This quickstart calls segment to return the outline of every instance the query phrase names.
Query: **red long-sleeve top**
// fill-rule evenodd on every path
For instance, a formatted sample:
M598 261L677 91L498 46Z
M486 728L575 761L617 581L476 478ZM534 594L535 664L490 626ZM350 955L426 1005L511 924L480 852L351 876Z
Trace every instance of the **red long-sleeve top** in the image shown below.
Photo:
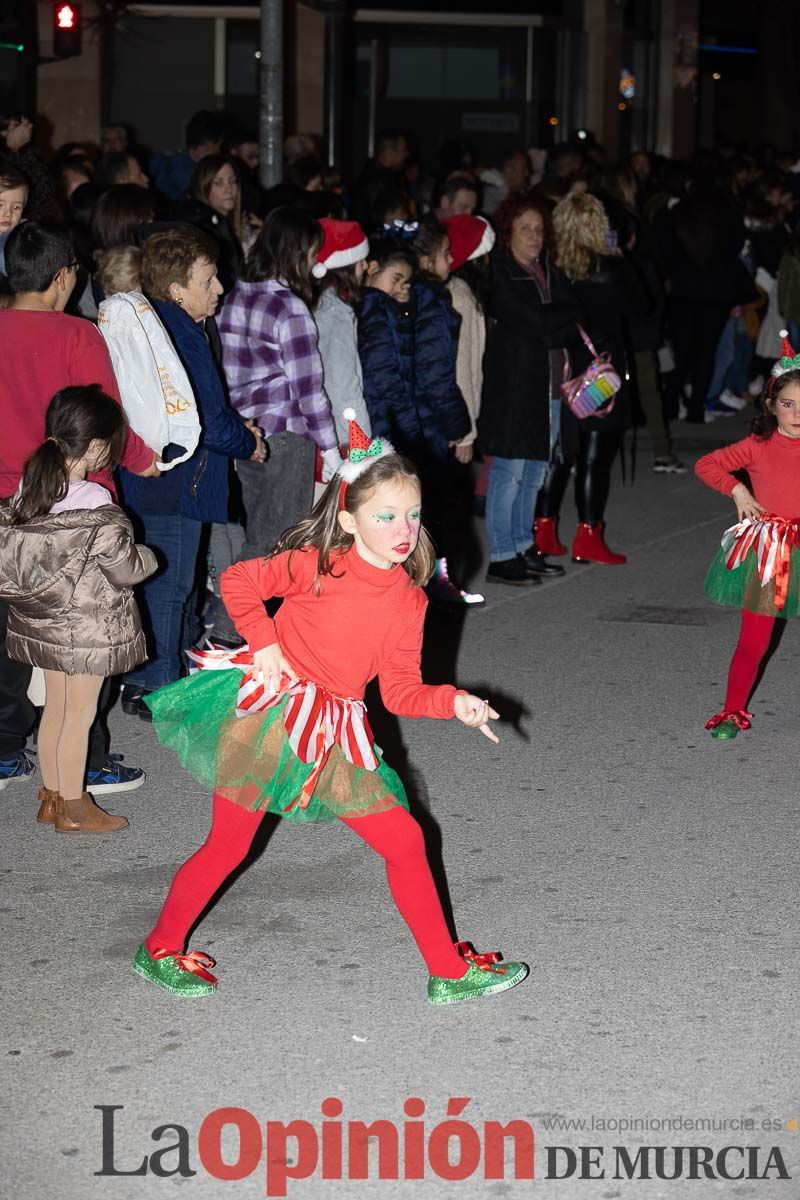
M730 472L746 469L751 482L751 489L757 501L771 514L791 519L800 517L800 439L789 438L775 431L768 439L760 439L752 435L736 443L703 456L695 465L695 473L705 484L729 496L739 481Z
M451 685L431 686L422 683L420 665L426 598L424 592L413 584L401 566L382 570L364 561L353 547L337 560L332 574L322 576L319 596L315 594L317 555L315 550L293 552L289 572L289 553L241 562L229 567L221 577L221 595L233 622L253 652L279 642L282 651L299 675L342 697L362 699L367 683L377 674L383 702L390 711L404 717L452 718L457 689ZM274 620L268 616L263 601L277 596L285 599Z
M44 440L46 410L53 396L65 386L99 384L103 391L119 403L120 397L109 354L102 336L89 321L59 312L7 309L0 312L0 422L3 431L0 441L0 498L16 493L25 461ZM141 473L153 465L154 453L133 431L129 429L122 464L134 473ZM116 495L110 470L104 469L88 477L100 483Z

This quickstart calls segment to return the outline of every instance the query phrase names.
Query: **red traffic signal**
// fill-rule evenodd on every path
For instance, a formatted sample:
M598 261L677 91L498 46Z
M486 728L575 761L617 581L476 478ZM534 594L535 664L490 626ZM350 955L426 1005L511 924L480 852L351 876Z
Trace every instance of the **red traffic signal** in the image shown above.
M82 32L81 4L75 3L59 2L54 5L53 14L53 41L54 55L59 58L74 56L81 54Z

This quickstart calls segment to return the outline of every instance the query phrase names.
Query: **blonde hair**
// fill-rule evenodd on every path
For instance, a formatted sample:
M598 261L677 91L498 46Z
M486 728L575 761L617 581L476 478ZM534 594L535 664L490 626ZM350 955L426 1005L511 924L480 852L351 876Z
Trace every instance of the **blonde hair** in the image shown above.
M138 247L128 246L118 246L105 251L98 251L95 256L97 281L106 298L122 292L142 291L142 252Z
M294 552L317 550L316 594L320 593L320 576L334 573L337 559L353 546L354 536L346 532L339 523L338 515L342 506L341 477L336 474L309 515L282 534L269 557L290 550L289 573L291 578L291 558ZM354 515L380 484L397 480L413 482L421 489L419 474L413 464L401 455L394 453L376 461L344 490L344 509ZM423 587L432 576L436 563L435 549L425 529L421 526L417 546L402 565L412 586Z
M610 253L608 238L610 227L603 205L596 197L586 193L571 193L559 202L553 213L553 222L556 238L558 265L571 281L578 281L586 278L593 270L598 259Z

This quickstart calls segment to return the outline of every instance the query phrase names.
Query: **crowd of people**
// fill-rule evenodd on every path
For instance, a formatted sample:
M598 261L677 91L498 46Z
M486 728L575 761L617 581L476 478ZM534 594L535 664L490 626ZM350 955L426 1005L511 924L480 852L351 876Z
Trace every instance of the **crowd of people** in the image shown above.
M262 600L294 595L290 555L312 546L321 558L312 591L353 541L378 568L400 564L434 604L457 608L485 602L461 586L463 533L473 514L485 515L491 583L528 588L564 571L558 515L571 479L579 521L571 543L572 560L621 567L627 558L606 544L606 510L614 469L637 427L645 427L656 474L683 474L669 434L674 421L703 422L736 414L757 394L780 348L781 326L800 338L800 254L794 161L768 148L755 157L726 148L683 165L640 151L614 166L591 140L543 152L512 149L493 167L477 162L465 146L447 145L429 176L413 158L408 134L386 130L353 186L322 164L314 137L287 139L285 179L267 190L258 181L258 139L219 113L198 113L188 121L184 151L152 155L124 124L104 128L101 145L69 143L44 162L26 118L0 121L0 414L0 787L34 773L25 743L37 721L32 669L44 671L44 709L38 733L42 783L38 819L61 832L114 832L128 823L97 806L94 796L140 786L144 773L111 753L106 718L119 682L123 711L148 722L161 713L192 661L241 653L248 625L266 647ZM394 711L455 716L488 733L491 711L476 697L401 698L403 670L419 683L418 651L408 642L385 660L397 680ZM453 980L464 972L444 947L440 916L409 915L407 859L394 895L422 947L421 920L438 928L432 976ZM140 974L174 987L186 970L159 933L140 953ZM369 509L355 477L384 458L383 511ZM247 562L277 563L289 554L288 577L248 578L249 594L231 590ZM254 827L215 809L223 842L240 826L243 855ZM330 691L355 696L389 651L378 643L351 691ZM418 562L420 493L429 556ZM235 805L259 806L237 775ZM414 843L414 887L430 890ZM387 858L385 820L371 842ZM366 522L386 523L389 551ZM290 655L279 664L294 686ZM729 708L743 713L740 687ZM180 928L192 924L180 900Z

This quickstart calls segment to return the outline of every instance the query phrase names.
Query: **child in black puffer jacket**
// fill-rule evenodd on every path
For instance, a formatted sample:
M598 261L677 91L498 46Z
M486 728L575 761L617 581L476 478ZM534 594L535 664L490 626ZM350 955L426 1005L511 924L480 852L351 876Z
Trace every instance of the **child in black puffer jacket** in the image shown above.
M427 415L433 434L427 438L425 460L416 460L422 474L424 518L437 549L437 569L427 590L430 598L441 603L457 605L483 603L483 597L465 592L451 582L448 575L446 513L452 485L453 459L452 448L471 431L471 419L456 379L456 364L461 318L454 308L447 286L453 263L448 232L438 221L430 218L420 224L413 241L418 272L411 286L414 303L414 389L417 409Z
M370 238L366 275L363 280L363 292L358 314L358 350L362 368L364 395L374 436L386 438L401 452L416 462L425 451L426 440L430 433L421 420L415 404L414 391L414 327L410 291L415 262L413 254L396 236Z

